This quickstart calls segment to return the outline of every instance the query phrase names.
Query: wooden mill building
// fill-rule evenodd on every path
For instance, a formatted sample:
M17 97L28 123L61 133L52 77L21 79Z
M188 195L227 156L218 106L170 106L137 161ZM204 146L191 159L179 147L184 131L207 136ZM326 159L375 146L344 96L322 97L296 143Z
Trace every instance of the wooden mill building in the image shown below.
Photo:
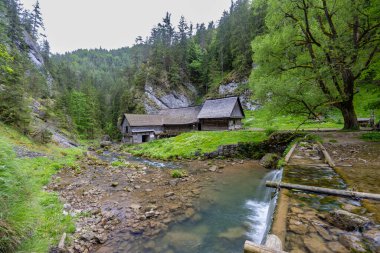
M196 106L181 108L166 109L159 111L156 115L136 114L124 114L121 126L121 132L123 136L123 141L130 143L141 143L150 141L162 137L174 136L184 132L195 131L209 131L234 130L242 128L242 120L245 116L239 97L227 97L229 98L213 99L206 100L204 104L200 106Z

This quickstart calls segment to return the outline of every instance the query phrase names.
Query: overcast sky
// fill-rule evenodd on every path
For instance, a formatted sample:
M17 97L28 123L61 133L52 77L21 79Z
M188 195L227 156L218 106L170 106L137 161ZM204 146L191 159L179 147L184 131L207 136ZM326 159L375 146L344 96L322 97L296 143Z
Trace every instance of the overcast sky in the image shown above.
M223 11L228 9L232 0L40 0L40 5L42 12L46 29L46 33L53 53L62 53L80 48L101 48L112 49L127 46L131 46L134 42L136 37L140 35L144 38L148 36L152 27L162 20L165 15L166 11L172 13L172 24L177 25L180 16L184 15L187 20L193 22L194 24L203 22L207 24L211 20L217 21L221 16ZM36 0L21 0L25 8L30 9Z

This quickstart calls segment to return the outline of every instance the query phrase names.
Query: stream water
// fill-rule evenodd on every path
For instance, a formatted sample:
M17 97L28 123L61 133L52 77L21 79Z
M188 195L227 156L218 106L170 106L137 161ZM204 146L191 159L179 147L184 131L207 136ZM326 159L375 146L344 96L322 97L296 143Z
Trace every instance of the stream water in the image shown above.
M252 168L250 169L239 169L227 170L216 181L206 185L199 201L195 205L199 207L199 211L192 219L169 226L169 229L163 234L148 243L149 248L144 245L136 245L132 248L138 252L142 252L149 253L153 252L190 253L211 253L209 252L227 253L242 252L245 240L250 240L259 243L263 241L272 220L272 216L275 205L276 197L273 197L274 190L265 187L265 181L270 180L281 180L282 170L269 171L261 168Z
M208 253L212 252L227 253L242 253L245 240L249 240L259 243L263 242L270 227L277 197L274 189L265 187L265 181L280 181L282 176L282 170L268 170L259 166L230 168L227 166L222 173L217 176L215 180L205 180L200 198L193 204L197 212L191 219L170 225L167 230L152 240L138 240L122 243L118 247L117 252L131 252L156 253L160 252L175 253ZM133 157L123 157L129 161L137 161L155 167L163 169L168 168L175 168L181 164L156 162ZM107 152L101 159L112 161L119 155Z

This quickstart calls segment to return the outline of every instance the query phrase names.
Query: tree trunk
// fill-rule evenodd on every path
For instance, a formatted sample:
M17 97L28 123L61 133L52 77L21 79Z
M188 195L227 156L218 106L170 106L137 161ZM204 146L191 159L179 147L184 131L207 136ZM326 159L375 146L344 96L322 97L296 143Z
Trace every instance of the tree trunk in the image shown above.
M352 99L351 101L342 102L339 107L339 108L341 111L344 121L344 130L357 130L359 129L359 125L357 119L356 113L354 107Z
M338 107L341 111L344 119L344 130L357 130L360 128L359 127L356 114L354 107L353 101L354 97L354 87L355 87L354 83L355 79L353 74L351 70L346 68L341 72L344 85L344 98L343 102L339 103Z

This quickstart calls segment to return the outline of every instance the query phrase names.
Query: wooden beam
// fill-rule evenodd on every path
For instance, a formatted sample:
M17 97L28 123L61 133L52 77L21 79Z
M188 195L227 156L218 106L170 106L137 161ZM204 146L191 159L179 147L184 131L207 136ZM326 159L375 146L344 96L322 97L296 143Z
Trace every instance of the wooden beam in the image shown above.
M335 164L333 160L324 146L319 142L317 142L317 143L321 150L325 158L325 160L333 169L335 166Z
M367 199L373 200L380 201L380 194L369 193L361 192L357 192L346 190L340 190L328 188L317 187L313 186L301 185L285 183L274 182L272 181L267 181L266 184L267 187L276 188L294 189L299 190L317 193L337 196L344 197L352 198Z
M298 144L299 143L295 143L285 157L285 159L284 159L286 164L288 163L292 155Z
M287 219L289 204L288 190L284 189L284 190L280 191L278 200L271 229L271 233L275 235L279 238L282 243L282 245L285 245L286 231L287 223Z
M252 242L247 240L244 245L244 253L286 253L285 251L273 249L263 245L256 244Z

